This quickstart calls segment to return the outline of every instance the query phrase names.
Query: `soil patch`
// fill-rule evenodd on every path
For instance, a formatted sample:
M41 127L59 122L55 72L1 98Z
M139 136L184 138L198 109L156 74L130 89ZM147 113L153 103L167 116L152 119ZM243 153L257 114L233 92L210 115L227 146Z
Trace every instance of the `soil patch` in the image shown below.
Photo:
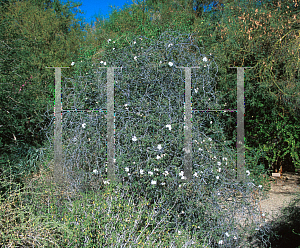
M277 220L276 219L280 214L280 210L287 207L291 201L300 196L300 173L291 172L287 172L282 174L282 178L276 178L270 177L271 184L271 188L269 192L264 196L260 198L259 203L262 213L264 213L267 221ZM299 202L298 205L300 207Z
M281 178L276 178L270 177L271 187L269 192L259 198L258 204L262 217L265 221L266 225L270 225L277 236L277 237L272 236L270 240L272 248L275 247L300 247L300 236L295 233L300 234L300 172L284 172ZM259 240L252 236L252 247L263 247L260 240Z

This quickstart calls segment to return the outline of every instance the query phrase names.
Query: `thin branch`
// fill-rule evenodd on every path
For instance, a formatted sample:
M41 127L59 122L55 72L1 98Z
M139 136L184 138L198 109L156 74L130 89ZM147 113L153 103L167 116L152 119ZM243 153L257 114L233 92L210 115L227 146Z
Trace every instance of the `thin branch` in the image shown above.
M11 47L7 45L4 41L1 40L1 42L3 42L9 49L13 49Z
M14 101L20 104L21 104L21 103L15 100L9 96L7 97Z

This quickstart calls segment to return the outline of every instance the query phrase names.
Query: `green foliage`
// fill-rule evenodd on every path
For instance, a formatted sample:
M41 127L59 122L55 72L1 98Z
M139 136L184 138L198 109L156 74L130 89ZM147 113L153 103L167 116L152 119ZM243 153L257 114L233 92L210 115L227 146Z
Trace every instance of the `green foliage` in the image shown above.
M118 12L114 11L107 23L96 23L95 30L87 26L88 32L87 38L83 40L83 35L78 25L71 26L72 17L58 1L20 1L13 5L8 4L4 12L1 4L0 40L1 50L1 81L9 84L0 86L0 151L1 173L6 176L9 172L5 166L11 166L11 173L19 178L38 171L36 161L43 159L42 149L35 148L44 146L42 128L49 124L49 120L42 120L42 114L46 109L46 105L54 98L54 69L45 69L46 66L70 66L71 62L76 62L70 69L62 69L63 77L73 77L87 72L91 63L102 60L113 48L117 50L128 45L137 34L156 39L166 29L197 33L196 38L200 45L204 44L205 50L212 53L219 67L217 88L222 105L227 109L236 109L236 69L227 70L232 66L252 66L256 68L245 70L245 92L246 164L256 185L264 181L259 176L266 171L260 159L266 158L271 163L289 153L299 167L299 112L297 116L297 103L299 103L299 82L294 67L299 65L299 46L297 38L299 15L294 18L296 11L291 1L285 1L277 12L277 0L258 8L253 1L222 1L226 6L220 11L197 14L193 12L191 6L196 5L201 13L200 1L151 1L137 4ZM168 195L176 197L188 193L181 198L175 213L185 210L197 208L184 202L194 196L193 191L188 184L183 191L174 192L169 188ZM235 149L236 123L235 113L226 113L221 118L228 126L224 129L226 140L230 140ZM97 225L90 218L82 220L84 229L90 229L91 243L95 240ZM73 228L72 232L84 242L83 230ZM102 213L101 224L106 226L111 217L102 218L107 213ZM71 230L73 223L77 222L77 216L73 215L67 230ZM153 207L154 190L147 189ZM57 221L64 217L61 209L57 209ZM143 213L143 223L139 225L141 230L147 219L147 213ZM190 221L184 215L179 218L185 225ZM62 237L61 242L66 246L75 241L73 236L69 244ZM266 23L262 26L256 27L255 22L261 22L260 17ZM206 191L208 199L213 190L209 187ZM93 215L96 206L92 206L89 217ZM288 4L293 12L286 14ZM112 204L126 206L123 201ZM138 183L132 184L139 193ZM194 219L201 222L201 214ZM108 39L112 39L116 43L107 43ZM289 103L277 99L289 99ZM150 231L155 229L152 221ZM48 6L46 12L43 8L44 4ZM103 238L103 242L114 242ZM86 215L81 211L81 218ZM287 30L290 21L291 29ZM62 236L60 232L55 237ZM77 208L82 209L79 203Z
M9 4L15 1L2 1L1 5L6 2L6 11L1 11L1 48L1 79L7 86L1 86L1 100L3 104L0 110L3 117L0 126L0 143L3 150L7 150L19 143L27 143L37 147L41 142L41 137L35 137L41 131L34 128L42 121L39 116L45 109L46 103L52 100L54 87L53 80L53 69L43 69L47 66L55 66L59 65L70 66L70 62L75 62L75 66L68 69L63 69L63 75L67 77L83 73L86 68L79 64L98 60L113 47L119 49L127 45L133 35L143 35L155 39L168 28L185 32L195 31L197 39L214 55L219 65L219 82L216 89L220 91L220 97L228 109L236 109L236 69L227 70L228 66L255 66L250 70L245 70L245 84L246 114L245 118L246 136L246 144L250 147L265 147L265 157L271 164L286 154L291 154L295 163L299 165L297 154L299 150L299 132L297 108L299 87L294 67L299 65L298 57L299 53L296 37L298 18L296 10L291 1L284 2L279 9L274 3L263 3L261 8L253 1L242 1L237 6L235 2L227 1L221 11L204 12L197 16L191 9L191 5L198 6L205 1L178 1L174 2L164 1L148 1L130 6L122 11L114 10L108 21L102 24L96 23L95 29L89 28L87 38L77 42L78 38L83 36L80 26L75 24L70 28L72 15L67 11L70 5L63 5L56 1L25 1ZM236 117L234 113L230 113L221 118L228 124L225 130L228 139L235 142ZM108 38L114 39L116 43L107 43ZM263 24L262 19L266 24L255 26L255 21ZM33 75L34 82L26 82ZM276 101L280 97L290 101ZM280 109L284 109L284 119L281 115ZM274 131L276 122L280 131ZM272 142L276 138L280 141L276 144ZM43 89L42 95L37 89ZM52 82L45 85L46 80ZM249 20L252 16L256 20ZM266 32L273 35L266 36Z
M216 87L221 93L220 98L226 99L227 106L231 109L236 109L236 69L227 70L231 66L251 66L255 68L245 70L245 125L246 145L253 147L268 147L265 155L270 164L287 153L294 157L294 164L300 166L295 156L299 150L299 131L298 126L300 114L296 112L299 95L299 78L295 78L295 64L299 65L299 60L294 56L300 52L297 48L299 42L295 39L299 29L292 25L298 22L295 8L286 8L292 3L287 0L278 11L270 10L263 4L260 9L254 2L244 1L239 3L229 3L224 6L220 21L214 22L212 15L196 23L199 35L204 42L205 46L211 49L220 66L219 82ZM228 128L225 133L230 137L236 127L236 118L228 118ZM278 149L274 158L269 156L274 146L273 141L276 137L280 140L274 149ZM285 121L280 117L280 109L284 109L286 118L291 120L290 125L284 125ZM282 131L278 137L274 124L280 122ZM285 147L284 152L279 155L280 146ZM279 98L289 99L289 104L285 101L279 101ZM294 71L293 75L288 76L287 71ZM289 35L291 42L284 42ZM214 23L213 28L208 28L210 23ZM288 23L293 29L288 31ZM276 71L277 76L272 73L272 69ZM278 44L281 36L283 42ZM283 138L283 134L291 134ZM286 79L279 80L285 76ZM285 73L283 68L287 68ZM273 34L267 36L264 34ZM279 44L283 45L278 48Z
M82 27L77 22L73 22L74 17L69 10L69 4L63 6L57 1L5 1L8 2L0 7L0 76L0 134L0 160L1 178L5 177L8 171L4 169L8 166L8 160L12 166L17 180L24 175L33 172L32 168L33 164L30 164L31 149L40 148L46 138L43 129L49 125L50 119L43 116L49 102L54 101L54 69L46 69L47 66L69 66L71 62L69 55L75 56L83 35Z

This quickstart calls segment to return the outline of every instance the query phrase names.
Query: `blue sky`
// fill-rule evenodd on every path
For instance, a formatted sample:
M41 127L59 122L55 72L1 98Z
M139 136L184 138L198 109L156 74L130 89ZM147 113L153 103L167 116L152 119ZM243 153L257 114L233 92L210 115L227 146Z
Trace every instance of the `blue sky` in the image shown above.
M89 23L89 25L91 21L95 21L95 16L102 16L102 19L108 19L109 17L109 13L113 12L112 11L110 7L111 5L116 7L118 9L124 9L124 5L126 4L130 5L134 4L133 1L137 3L138 2L142 2L142 0L106 0L108 1L102 0L73 0L73 2L80 2L83 4L78 8L82 11L86 13L84 14L78 14L74 17L78 18L81 17L85 18L85 22ZM66 3L68 1L66 0L62 0L62 2ZM208 9L210 10L212 6L212 4L211 4ZM204 11L206 11L206 6L204 6Z

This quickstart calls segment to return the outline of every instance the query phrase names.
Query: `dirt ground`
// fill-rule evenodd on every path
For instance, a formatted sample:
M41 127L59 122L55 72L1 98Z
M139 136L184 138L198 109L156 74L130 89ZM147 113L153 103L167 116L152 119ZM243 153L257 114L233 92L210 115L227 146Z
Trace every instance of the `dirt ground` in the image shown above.
M271 185L270 191L265 194L266 195L258 197L258 206L260 210L261 216L265 223L272 227L272 231L276 232L277 237L272 236L270 240L272 248L283 247L296 248L300 248L300 235L295 234L300 232L300 199L300 172L284 172L281 178L276 178L270 177ZM266 247L261 244L261 240L254 236L250 236L252 241L249 243L250 247ZM289 203L293 203L294 204L289 206ZM286 210L283 212L280 210Z
M261 197L259 203L262 213L264 213L267 221L277 220L276 219L280 214L280 209L287 207L290 202L297 197L300 197L300 173L294 172L284 172L281 178L276 178L270 177L271 183L271 188L265 197ZM300 207L299 202L296 206Z

